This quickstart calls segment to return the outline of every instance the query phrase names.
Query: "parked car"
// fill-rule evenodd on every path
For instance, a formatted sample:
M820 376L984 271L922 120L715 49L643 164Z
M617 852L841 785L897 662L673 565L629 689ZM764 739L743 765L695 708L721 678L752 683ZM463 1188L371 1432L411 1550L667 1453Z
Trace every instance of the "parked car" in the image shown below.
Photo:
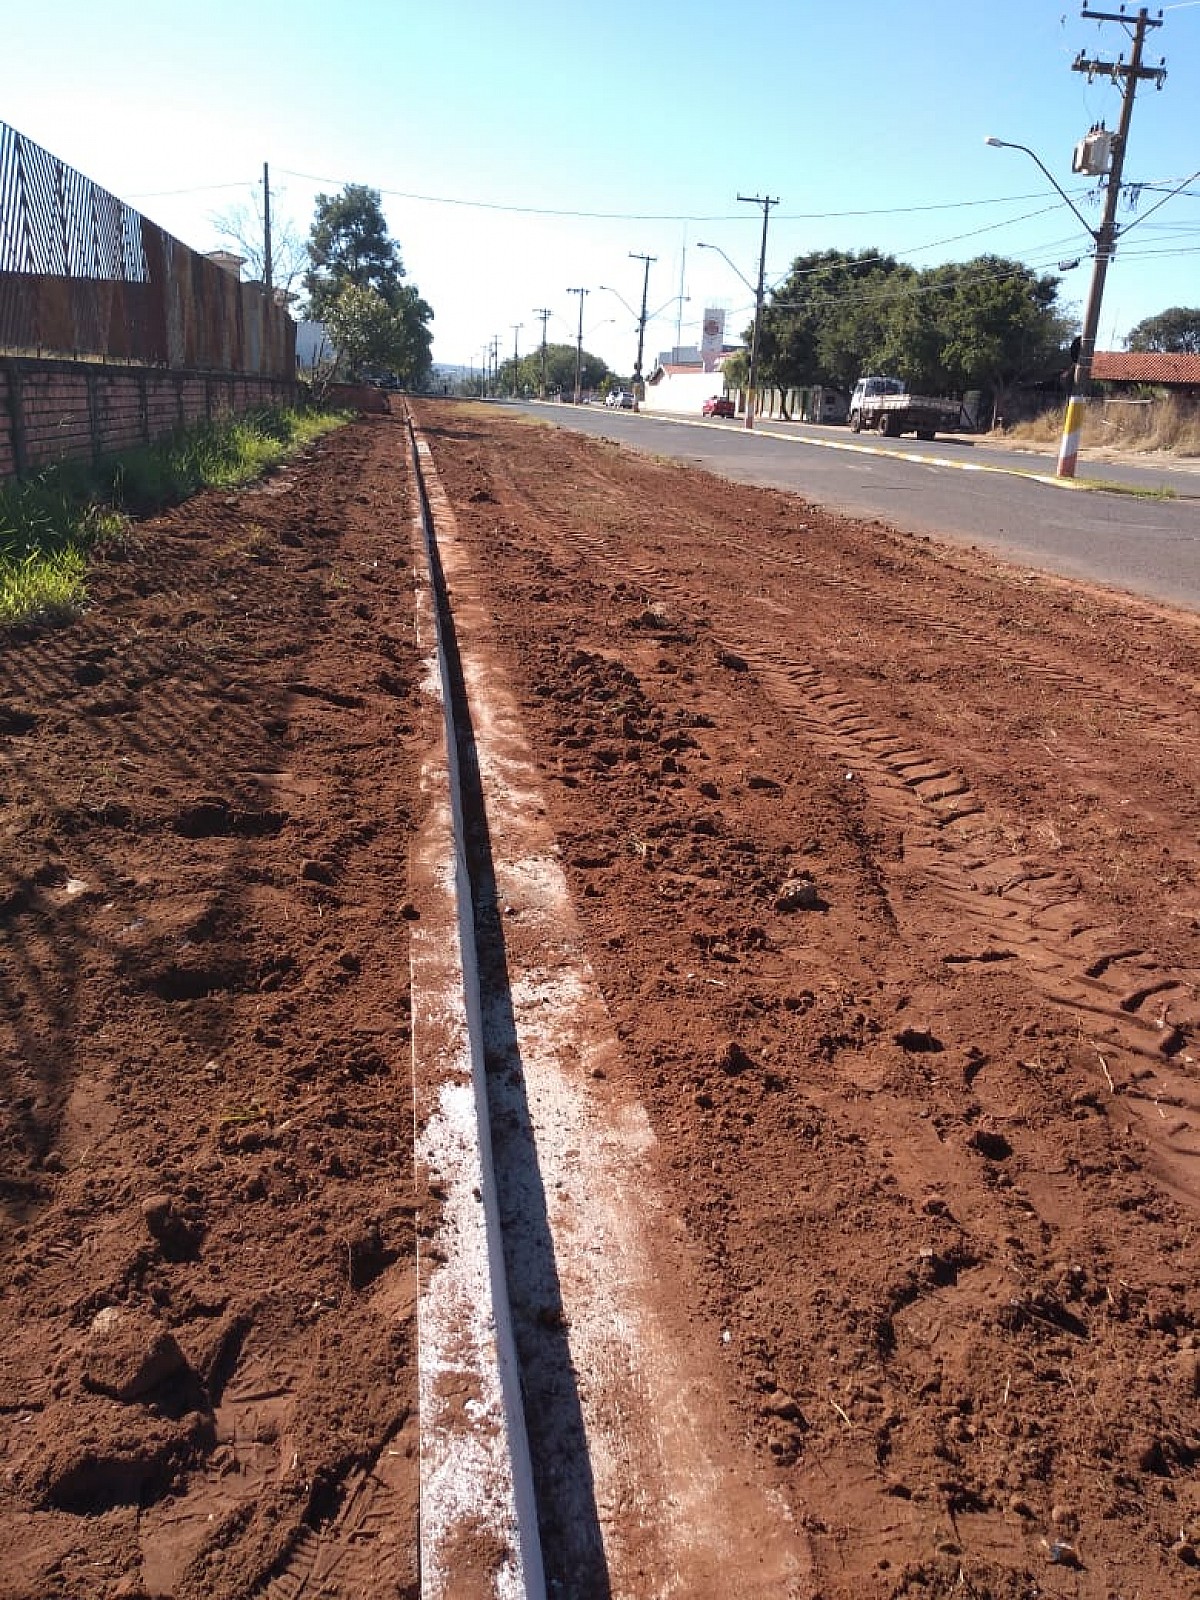
M713 396L704 402L702 409L703 417L714 417L733 418L736 414L733 400L727 396Z
M606 399L605 404L610 407L624 409L634 409L635 401L633 393L622 389L610 391Z

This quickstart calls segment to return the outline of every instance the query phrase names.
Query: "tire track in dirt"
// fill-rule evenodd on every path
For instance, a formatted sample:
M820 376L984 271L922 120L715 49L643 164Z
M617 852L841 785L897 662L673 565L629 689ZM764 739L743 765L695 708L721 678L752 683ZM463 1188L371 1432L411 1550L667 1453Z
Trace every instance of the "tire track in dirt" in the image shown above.
M627 577L692 619L707 611L716 647L744 660L769 696L825 755L856 771L880 817L902 833L905 867L919 869L979 934L978 949L946 952L947 966L1015 960L1048 1001L1072 1011L1110 1083L1138 1103L1155 1145L1167 1153L1174 1183L1200 1196L1200 1173L1180 1172L1200 1158L1200 1085L1193 1070L1200 1019L1200 972L1166 968L1151 952L1125 939L1089 906L1077 876L1013 853L1003 812L972 789L966 775L881 720L821 667L761 650L746 638L744 622L716 617L687 581L682 555L669 578L662 562L625 550L620 564ZM989 658L998 676L1017 671L1082 704L1136 718L1146 740L1173 741L1179 761L1200 762L1191 689L1180 675L1160 666L1155 672L1157 688L1179 699L1167 708L1062 660L1065 643L1016 638L949 618L909 583L900 604L883 588L842 567L830 576L779 538L757 550L760 560L793 573L803 584L805 606L819 613L823 599L857 597L862 612L893 628L937 635L944 655L959 651ZM602 520L611 520L611 497L602 471L576 471L572 492ZM602 569L613 567L613 542L606 530L574 535L575 554ZM700 569L717 550L734 565L744 562L745 550L736 541L705 528ZM681 525L677 535L693 552L700 547L695 530ZM1102 769L1101 758L1075 754L1074 764ZM1155 615L1137 606L1144 622Z
M1174 737L1193 761L1200 761L1194 701L1194 679L1157 660L1152 665L1156 690L1177 702L1171 709L1124 688L1113 673L1102 678L1086 672L1084 663L1070 653L1070 642L969 626L958 617L948 616L935 597L928 597L918 568L911 580L884 562L871 574L875 581L859 576L844 562L825 572L811 554L795 546L805 527L800 523L756 548L758 559L797 578L805 609L819 613L826 602L843 608L848 597L862 602L861 611L882 626L919 637L936 638L940 654L949 660L960 652L995 661L997 671L1016 671L1057 693L1068 691L1084 704L1136 718L1148 738ZM598 466L586 474L573 464L571 489L579 504L601 519L613 519L611 489ZM687 521L674 522L668 510L659 521L664 549L670 540L675 571L682 574L695 564L699 541L695 527ZM720 533L715 525L703 528L703 559L695 574L699 578L715 553L726 557L732 569L745 564L746 546ZM628 572L656 590L665 589L662 565L635 556L627 562ZM613 553L606 535L575 537L573 545L604 565L611 565ZM1126 613L1142 626L1159 624L1160 614L1131 601ZM694 612L694 596L677 585L676 600ZM896 535L880 525L879 539L895 542ZM908 559L900 555L893 564L901 569ZM1020 589L1026 584L1021 574L1014 579ZM800 501L798 516L808 508ZM527 492L512 483L515 493Z
M1077 876L1014 853L1002 811L973 788L964 773L884 721L822 668L749 642L735 618L714 616L709 606L714 648L747 667L771 701L800 728L811 745L863 783L878 819L900 833L905 872L919 871L978 937L973 947L948 947L941 958L950 967L1014 961L1047 1001L1074 1014L1081 1039L1090 1044L1113 1094L1122 1093L1137 1107L1168 1187L1200 1200L1200 1082L1195 1071L1197 1034L1200 1029L1200 971L1172 969L1107 925L1089 904ZM1008 663L1043 677L1048 684L1111 707L1110 689L1052 665L1026 646L1015 651L982 631L960 630L974 649L987 648L1001 674ZM693 620L700 610L689 585L665 577L661 566L634 554L622 564L627 576ZM598 534L576 537L576 549L598 565L612 565L610 544ZM1151 717L1194 752L1196 742L1181 713L1152 712ZM904 929L903 896L893 884L890 898L899 928ZM880 598L868 585L849 580L869 605ZM1140 702L1126 694L1126 709L1141 710Z
M878 630L933 641L939 660L974 659L991 661L997 673L1009 674L1042 686L1053 705L1068 694L1084 715L1094 713L1096 720L1135 722L1146 741L1176 763L1200 764L1200 749L1194 703L1194 680L1162 663L1139 663L1140 670L1152 672L1157 698L1154 702L1124 686L1115 673L1098 676L1070 652L1071 642L968 625L928 598L921 582L901 582L902 602L895 599L895 586L859 577L845 565L827 574L811 559L780 539L758 551L762 559L793 574L799 582L805 608L819 614L826 607L844 608L848 598L860 602L860 614L870 617ZM1105 786L1109 778L1103 754L1075 743L1071 745L1069 760L1077 778L1086 774ZM721 549L733 565L744 558L744 550L733 541L706 533L705 550ZM1134 606L1130 612L1143 627L1160 621L1154 612ZM761 598L758 603L785 612L788 608L775 601ZM1163 696L1176 702L1164 706Z
M1016 960L1048 1000L1075 1013L1081 1035L1091 1042L1107 1075L1123 1066L1121 1089L1157 1110L1172 1105L1177 1117L1164 1128L1155 1128L1153 1114L1146 1119L1157 1143L1182 1159L1200 1155L1200 1095L1194 1075L1192 1045L1200 1019L1200 972L1170 970L1142 947L1128 944L1092 912L1076 876L1014 855L993 823L988 804L972 790L963 774L864 718L858 706L813 666L799 666L749 652L748 658L782 708L802 722L812 742L848 765L863 782L878 813L902 832L906 865L919 868L980 937L977 949L947 949L941 958L949 965ZM1184 1185L1196 1192L1196 1174Z

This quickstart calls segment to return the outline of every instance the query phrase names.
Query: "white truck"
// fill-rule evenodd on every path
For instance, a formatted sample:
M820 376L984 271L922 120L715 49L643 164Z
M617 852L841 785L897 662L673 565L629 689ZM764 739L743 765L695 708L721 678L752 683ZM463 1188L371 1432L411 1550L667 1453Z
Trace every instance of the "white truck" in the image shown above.
M856 383L849 406L848 422L854 432L871 428L888 437L910 432L922 439L933 439L936 432L952 432L960 425L961 402L953 399L910 394L902 379L885 376L864 376Z

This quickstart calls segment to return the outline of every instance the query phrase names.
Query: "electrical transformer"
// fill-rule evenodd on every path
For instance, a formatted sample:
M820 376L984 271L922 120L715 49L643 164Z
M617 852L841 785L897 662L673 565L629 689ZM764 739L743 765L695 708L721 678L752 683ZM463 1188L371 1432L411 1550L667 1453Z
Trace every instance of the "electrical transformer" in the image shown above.
M1113 134L1100 123L1092 127L1087 134L1075 147L1072 163L1072 171L1079 174L1097 176L1108 173L1111 169L1113 149Z

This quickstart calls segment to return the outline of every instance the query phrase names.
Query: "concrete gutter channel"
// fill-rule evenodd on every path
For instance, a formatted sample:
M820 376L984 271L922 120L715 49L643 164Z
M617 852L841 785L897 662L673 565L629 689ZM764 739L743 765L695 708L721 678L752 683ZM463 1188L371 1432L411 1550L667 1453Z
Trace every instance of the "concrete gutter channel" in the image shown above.
M467 1562L491 1572L478 1592L502 1600L544 1600L544 1583L528 1446L503 1260L487 1104L480 996L453 700L454 671L441 624L432 526L423 489L413 519L416 636L425 664L422 688L435 712L421 775L423 811L410 862L410 887L420 912L411 940L413 1074L417 1161L441 1207L435 1235L418 1239L418 1399L420 1419L420 1556L422 1600L467 1594L455 1570ZM419 484L422 478L414 439L413 464Z
M806 1593L812 1570L806 1540L762 1475L736 1423L718 1401L723 1330L704 1323L688 1291L687 1247L681 1225L664 1208L651 1175L655 1140L642 1107L620 1088L619 1046L586 956L516 702L488 652L492 624L425 443L410 427L413 468L422 491L411 530L416 558L416 618L430 735L422 772L423 820L412 850L413 1065L418 1159L439 1209L421 1236L418 1293L422 1600L692 1600L699 1594L737 1593L742 1600L783 1600Z

